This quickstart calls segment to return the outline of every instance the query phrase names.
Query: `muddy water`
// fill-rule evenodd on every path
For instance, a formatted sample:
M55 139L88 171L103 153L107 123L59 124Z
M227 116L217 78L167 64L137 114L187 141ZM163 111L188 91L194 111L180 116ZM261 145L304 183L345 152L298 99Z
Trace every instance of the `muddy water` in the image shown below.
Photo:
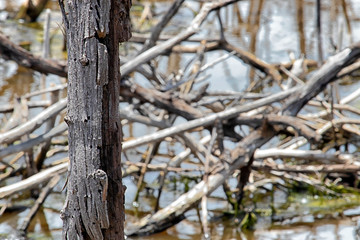
M336 0L322 1L322 32L321 41L322 57L319 56L316 26L315 0L254 0L252 1L242 1L221 11L222 18L227 40L234 44L255 54L260 58L271 63L288 62L291 54L298 57L302 54L311 59L325 59L339 49L359 40L360 20L360 0ZM217 189L208 200L211 219L211 233L214 239L328 239L355 239L355 229L360 211L357 207L360 203L358 198L339 200L333 199L324 199L319 202L320 197L303 192L294 196L289 196L280 191L275 192L272 200L267 196L256 204L265 209L252 232L241 230L231 217L223 214L231 209L224 197L223 190ZM232 57L207 71L211 90L233 90L242 91L259 78L255 72L245 64ZM18 66L12 62L0 60L0 103L7 103L15 97L39 88L41 75ZM17 43L31 41L31 51L41 55L42 15L38 24L27 24L6 19L11 14L21 1L0 0L0 29ZM53 194L46 200L43 210L39 212L30 227L29 237L36 239L60 239L62 223L58 215L64 200L64 193L60 192L62 184L56 188L57 193ZM130 177L124 178L124 183L127 187L126 196L127 225L152 211L156 203L157 189L156 181L158 173L148 173L145 178L148 187L140 193L139 200L135 202L136 188L136 180ZM186 213L187 219L162 233L137 239L201 239L201 227L196 209ZM160 201L160 207L166 206L183 193L187 184L190 188L195 182L193 177L200 177L196 175L180 179L175 175L170 174ZM165 30L167 34L175 34L188 25L199 6L198 2L186 1L186 5ZM21 208L11 213L7 213L0 217L0 236L7 236L16 229L28 212L28 208ZM61 22L55 1L51 1L50 7L54 10L52 26L53 39L51 49L53 58L64 59L64 55L61 51L62 45L62 34L58 27ZM158 68L165 73L175 72L186 64L191 58L192 54L171 54L170 56L159 59ZM219 24L214 13L203 26L198 36L215 38L219 36ZM139 124L124 127L125 138L138 136L154 131ZM360 85L355 81L340 86L340 95L346 94ZM161 12L169 6L170 2L161 0L161 3L152 2L156 12ZM205 61L210 61L224 54L221 50L206 54ZM268 213L270 203L283 210L276 213L276 217ZM14 203L18 206L30 205L25 195ZM127 155L130 159L139 160L141 155L135 151L129 151ZM47 83L61 83L61 79L54 76L47 76ZM183 150L179 144L170 147L175 154ZM146 80L135 73L136 81L146 85ZM167 154L169 146L160 146L160 153ZM167 161L166 157L155 159L156 162ZM2 204L7 200L0 200ZM354 104L358 106L359 101ZM57 157L62 158L64 154Z

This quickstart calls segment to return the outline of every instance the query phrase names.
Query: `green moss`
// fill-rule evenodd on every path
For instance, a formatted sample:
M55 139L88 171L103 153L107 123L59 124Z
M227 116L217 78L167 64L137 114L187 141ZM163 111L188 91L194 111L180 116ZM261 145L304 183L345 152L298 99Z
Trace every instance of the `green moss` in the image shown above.
M257 216L252 212L248 212L250 213L246 213L240 223L241 228L243 229L247 229L251 230L254 229L255 225L257 221Z

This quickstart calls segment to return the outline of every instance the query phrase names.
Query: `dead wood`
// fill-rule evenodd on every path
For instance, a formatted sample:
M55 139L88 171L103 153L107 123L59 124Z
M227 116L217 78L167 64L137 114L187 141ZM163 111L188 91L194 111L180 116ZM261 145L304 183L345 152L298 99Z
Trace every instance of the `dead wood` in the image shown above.
M188 28L174 37L149 49L123 65L121 71L122 75L127 75L133 71L137 65L143 64L171 49L171 48L177 44L193 35L200 30L201 25L206 18L210 12L233 3L237 0L221 0L221 1L205 3L202 7L200 11L190 24Z
M68 163L66 162L42 171L30 177L16 183L0 188L0 198L4 198L18 192L26 190L31 189L35 187L41 183L48 181L48 180L56 175L58 175L66 172L68 167Z
M63 133L67 130L67 126L65 122L63 122L49 131L37 137L28 140L18 144L12 145L2 149L0 149L0 158L19 152L27 150L37 145L47 141L54 137L59 135Z
M303 91L299 91L292 95L291 99L287 100L289 101L282 110L283 114L293 116L297 114L303 106L320 92L328 83L333 81L337 79L338 73L345 67L351 64L358 59L360 52L360 42L350 47L346 48L339 53L329 58L327 61L304 86Z
M44 143L42 145L39 153L34 160L35 161L36 169L38 172L40 170L46 158L46 155L51 145L51 139L49 139ZM51 117L46 123L45 128L45 132L49 132L50 131L54 128L56 120L56 116ZM55 104L59 99L60 92L58 91L53 91L55 92L51 92L50 100L52 104Z
M186 123L175 126L162 130L158 131L158 132L140 137L134 140L128 141L123 144L123 148L126 149L132 148L155 141L158 141L166 137L170 136L199 127L204 127L210 125L214 123L216 119L220 119L225 120L235 117L240 113L249 111L272 103L284 99L299 89L297 88L292 88L287 91L281 92L265 98L257 100L247 104L237 106L223 111L218 113L209 115L198 119L192 120Z
M25 233L27 230L30 224L32 219L33 219L40 208L42 204L43 204L47 197L51 192L54 187L56 186L60 179L60 177L59 175L55 175L47 184L42 190L39 196L35 202L35 203L31 208L29 212L25 218L22 224L18 227L18 231L23 232Z
M184 117L185 118L190 120L202 117L203 115L199 110L194 108L187 103L182 99L177 96L172 94L169 92L160 92L154 89L150 89L142 87L136 84L131 84L131 86L127 85L127 86L123 85L120 90L121 97L134 98L132 97L138 98L141 102L146 103L150 103L160 108L162 108L170 112Z
M52 117L56 115L64 109L65 109L67 103L67 99L61 99L55 104L49 107L41 113L29 121L5 133L0 134L0 144L10 143L17 139L18 139L25 134L31 132L42 124L47 120Z
M143 44L150 38L151 34L143 33L139 33L133 32L132 35L131 40L130 38L129 42L139 43ZM193 36L183 41L188 42L192 42L199 43L205 39L203 37L199 37ZM158 38L157 41L166 41L173 37L172 35L161 34ZM206 38L205 40L208 42L218 42L219 39L217 38Z
M221 47L229 52L235 51L235 56L236 56L246 63L247 63L255 68L260 70L265 73L268 74L275 80L276 80L279 84L282 79L281 75L280 74L277 69L270 64L266 63L249 52L248 52L236 47L229 43L225 41L226 42L221 42Z
M315 142L319 141L321 137L313 130L308 127L304 121L298 118L289 116L282 116L270 114L267 114L263 116L239 116L235 118L230 121L231 124L240 125L245 124L255 128L259 127L263 124L264 120L274 128L278 132L283 131L287 131L296 130L297 134L303 136L311 142ZM292 127L292 129L285 129L288 127ZM295 133L290 133L293 134Z
M356 173L360 171L360 166L353 164L335 164L319 165L315 166L309 165L295 165L297 166L280 164L275 165L258 163L259 162L254 162L252 168L258 170L264 170L271 171L269 170L291 173L289 172L302 173Z
M359 160L353 154L325 153L320 150L306 150L288 149L270 148L268 149L256 150L254 154L254 158L258 159L273 158L293 158L307 160L317 162L328 163L332 163L351 164Z
M156 42L159 38L161 33L164 28L169 22L177 12L184 1L185 0L177 0L173 2L173 3L170 7L166 13L157 25L152 29L150 37L148 38L139 53L143 52L152 47L156 44Z
M46 74L54 74L63 77L67 77L67 66L53 60L49 60L44 58L35 56L24 49L16 45L7 38L4 34L0 33L0 54L3 58L15 61L20 65Z
M28 108L34 108L45 107L49 107L50 105L50 101L46 100L40 100L38 101L27 101ZM0 113L10 113L14 111L14 104L2 104L4 105L0 106Z
M233 171L241 167L250 166L252 156L255 150L271 139L276 133L272 127L265 123L262 127L252 132L240 142L238 143L236 147L231 153L231 160L228 161L229 165L218 165L211 173L208 178L208 189L204 185L204 180L199 183L188 192L184 194L172 203L166 207L152 215L144 218L137 225L127 230L127 235L139 235L152 233L161 231L178 222L184 218L184 213L198 203L203 196L209 194L222 184ZM316 74L301 88L296 91L283 107L282 115L295 116L308 101L322 91L328 83L335 80L337 73L357 59L360 55L360 49L356 46L346 49L334 56L318 70Z

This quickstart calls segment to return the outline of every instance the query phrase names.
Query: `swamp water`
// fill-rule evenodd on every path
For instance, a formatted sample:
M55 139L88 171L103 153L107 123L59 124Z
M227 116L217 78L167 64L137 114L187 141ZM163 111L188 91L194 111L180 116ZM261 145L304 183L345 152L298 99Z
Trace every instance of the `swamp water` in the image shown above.
M228 212L231 208L222 189L217 190L210 196L208 204L212 239L246 239L250 240L281 239L346 239L357 239L355 233L360 213L360 197L355 194L353 197L341 198L323 196L306 189L289 194L269 184L263 187L268 191L247 198L248 207L257 209L255 230L242 230ZM236 8L229 6L221 12L227 40L239 47L254 53L261 59L270 63L289 62L289 53L293 52L297 58L303 52L307 58L318 60L315 21L315 0L255 0L253 1L239 1ZM330 43L333 42L341 48L360 40L360 0L338 1L322 1L322 39L324 60L334 52ZM15 97L39 89L41 75L18 66L13 62L0 60L0 102L5 105ZM30 226L28 237L32 239L60 239L62 223L59 214L66 194L60 191L65 181L61 181L57 186L54 193L49 196ZM244 90L257 77L249 66L232 57L208 70L210 86L211 90ZM0 30L17 43L31 41L31 50L36 54L41 55L43 14L39 20L39 24L28 24L6 19L16 5L16 1L0 1ZM127 224L134 222L139 218L148 214L153 210L156 202L158 173L150 172L145 175L146 186L140 194L138 201L134 201L136 193L136 180L130 176L123 179L127 188L125 199ZM192 210L186 213L187 219L161 233L133 239L201 239L202 235L197 210ZM29 209L20 206L31 206L33 201L26 196L20 196L13 205L20 207L0 216L0 238L9 239L13 231L21 224ZM160 202L160 207L166 206L197 182L201 174L179 176L169 174ZM199 8L199 3L186 0L186 5L165 30L166 34L175 34L187 26ZM51 57L63 60L62 45L62 34L59 28L61 17L56 6L56 1L52 1L52 34ZM184 66L191 57L190 54L173 54L168 57L159 58L158 68L164 72L173 72ZM216 38L219 34L216 15L212 14L202 26L201 32L196 36ZM140 136L155 131L135 123L131 125L124 125L124 139ZM157 156L153 163L166 162L169 150L175 154L182 151L182 145L160 145L160 152L165 156ZM354 81L340 86L340 95L344 95L359 87L359 83ZM139 148L127 152L123 158L139 160L146 148ZM151 2L157 13L166 10L171 2ZM225 54L222 51L206 53L205 62ZM63 83L60 78L49 75L47 79L46 85ZM64 157L66 153L61 153L47 160L47 164ZM149 84L140 74L135 74L136 81L142 84ZM136 11L143 10L134 2L133 12L136 19ZM31 112L32 116L38 113L36 109ZM0 200L1 205L9 200ZM148 28L139 24L139 28ZM359 100L354 106L359 106Z

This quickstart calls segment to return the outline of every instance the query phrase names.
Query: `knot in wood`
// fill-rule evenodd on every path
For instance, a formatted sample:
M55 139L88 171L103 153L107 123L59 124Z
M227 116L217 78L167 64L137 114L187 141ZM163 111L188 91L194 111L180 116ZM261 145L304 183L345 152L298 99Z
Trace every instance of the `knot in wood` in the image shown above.
M69 123L70 125L72 121L71 120L69 116L67 114L64 118L65 123L69 126Z
M31 67L31 64L29 60L23 59L22 61L21 59L21 64L26 67Z
M92 175L94 179L95 180L97 181L102 189L102 201L106 201L108 186L108 179L107 175L103 170L99 169L97 169Z
M84 55L80 58L80 62L82 66L87 66L89 63L89 59Z
M97 169L94 173L94 177L98 179L102 182L108 181L107 180L107 175L103 170L99 169Z
M62 209L60 212L60 217L63 221L65 219L70 215L68 214L67 214L65 209Z

